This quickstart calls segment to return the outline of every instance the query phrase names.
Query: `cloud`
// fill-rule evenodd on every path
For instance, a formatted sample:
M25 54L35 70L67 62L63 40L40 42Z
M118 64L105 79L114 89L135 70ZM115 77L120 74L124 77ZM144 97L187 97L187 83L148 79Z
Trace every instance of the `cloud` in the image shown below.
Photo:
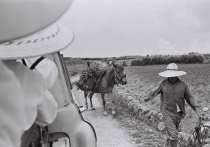
M209 53L210 51L210 43L209 42L205 42L202 49L203 53Z
M138 55L155 54L182 54L192 52L199 52L203 53L209 51L210 53L210 20L208 16L210 13L210 0L157 0L99 0L93 0L89 1L83 0L74 1L74 2L69 10L58 22L68 27L74 34L75 38L73 42L66 50L62 51L67 56L85 57L110 56Z
M157 42L152 45L152 51L149 51L151 52L147 54L156 54L169 55L173 55L188 54L190 52L205 53L209 53L210 49L210 43L206 41L206 42L201 41L198 39L191 39L188 45L184 48L180 48L174 44L173 44L169 41L166 40L162 38L161 38L157 40Z
M177 20L179 20L182 27L186 28L187 29L191 29L189 30L194 31L197 33L203 31L201 32L209 31L210 29L210 20L208 15L210 12L209 5L210 7L210 1L208 0L186 0L181 3L175 16Z
M190 47L189 50L193 52L204 53L209 53L210 49L210 43L208 42L202 42L197 39L192 39L190 43Z
M186 53L186 52L182 50L178 50L176 49L176 45L172 44L168 41L162 38L161 38L157 40L157 42L152 45L153 51L152 53L156 54L171 55L175 55L182 54Z

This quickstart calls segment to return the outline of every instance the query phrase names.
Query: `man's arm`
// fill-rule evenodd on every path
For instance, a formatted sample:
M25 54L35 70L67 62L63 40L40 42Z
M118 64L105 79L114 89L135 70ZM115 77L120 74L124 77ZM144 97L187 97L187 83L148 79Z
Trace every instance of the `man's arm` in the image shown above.
M191 107L195 112L196 110L199 106L198 107L197 101L194 97L190 89L189 90L189 86L185 83L185 90L184 97L186 101Z
M152 89L149 93L149 94L146 99L143 100L146 102L155 98L156 96L162 92L161 86L159 82L159 85Z

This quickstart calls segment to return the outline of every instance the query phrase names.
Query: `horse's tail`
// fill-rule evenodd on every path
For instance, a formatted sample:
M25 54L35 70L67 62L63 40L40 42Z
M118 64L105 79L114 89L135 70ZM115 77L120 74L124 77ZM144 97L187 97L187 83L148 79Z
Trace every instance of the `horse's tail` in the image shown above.
M94 94L95 93L91 91L87 91L87 96L88 98L92 98Z

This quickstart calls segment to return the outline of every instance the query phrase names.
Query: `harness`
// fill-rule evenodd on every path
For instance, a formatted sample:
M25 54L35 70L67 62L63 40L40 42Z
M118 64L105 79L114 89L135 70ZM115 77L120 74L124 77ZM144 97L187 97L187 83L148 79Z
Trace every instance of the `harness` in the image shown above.
M117 83L116 82L117 85L122 83L122 79L126 77L126 74L125 74L120 78L116 71L115 66L114 69L115 77L114 75L115 80Z

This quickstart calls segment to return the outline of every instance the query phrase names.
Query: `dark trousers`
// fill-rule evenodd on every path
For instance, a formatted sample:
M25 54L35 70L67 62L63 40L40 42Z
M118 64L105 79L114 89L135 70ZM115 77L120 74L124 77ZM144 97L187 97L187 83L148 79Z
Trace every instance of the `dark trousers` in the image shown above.
M26 130L22 136L21 143L21 147L41 147L41 143L40 142L41 138L40 133L40 127L36 124L34 123L31 127L31 129L30 127L27 131Z
M182 115L182 113L177 113L177 116L170 116L164 115L163 118L164 124L165 122L167 137L165 147L166 145L166 147L170 145L170 147L177 147L178 131L180 130L180 126Z

